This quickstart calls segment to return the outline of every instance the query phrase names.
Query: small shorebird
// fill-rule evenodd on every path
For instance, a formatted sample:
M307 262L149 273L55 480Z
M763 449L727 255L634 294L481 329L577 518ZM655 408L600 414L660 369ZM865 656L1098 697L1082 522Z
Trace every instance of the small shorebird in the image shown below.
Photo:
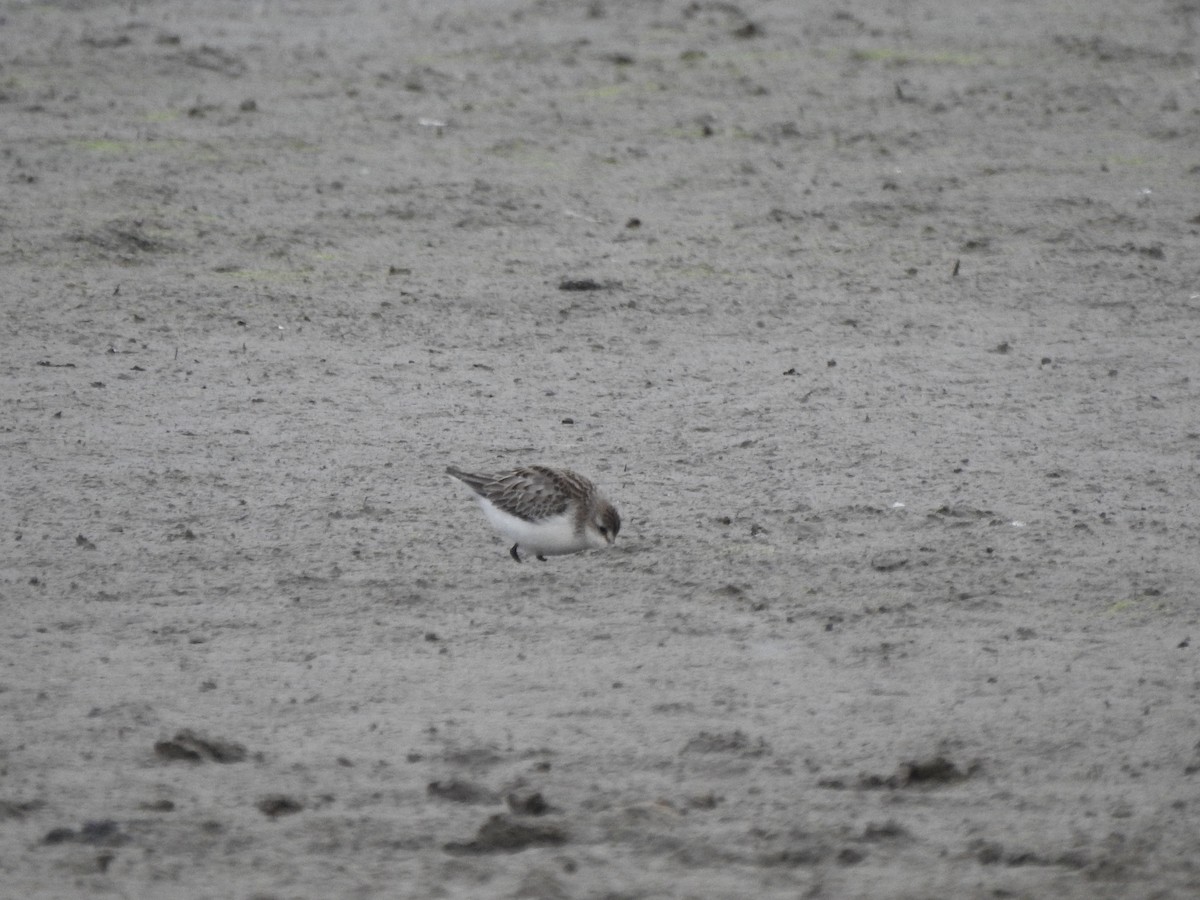
M445 471L474 490L482 509L492 526L515 542L509 552L514 560L522 562L517 548L544 561L546 556L566 554L588 549L601 549L613 544L620 528L620 518L616 510L599 492L591 481L569 470L542 466L524 467L493 476L471 474L451 466Z

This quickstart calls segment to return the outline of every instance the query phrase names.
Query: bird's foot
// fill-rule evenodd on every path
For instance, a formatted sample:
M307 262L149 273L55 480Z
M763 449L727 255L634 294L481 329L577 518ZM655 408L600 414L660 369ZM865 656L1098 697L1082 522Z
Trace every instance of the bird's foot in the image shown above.
M522 561L518 553L518 544L515 543L510 549L510 555L516 562L521 563Z

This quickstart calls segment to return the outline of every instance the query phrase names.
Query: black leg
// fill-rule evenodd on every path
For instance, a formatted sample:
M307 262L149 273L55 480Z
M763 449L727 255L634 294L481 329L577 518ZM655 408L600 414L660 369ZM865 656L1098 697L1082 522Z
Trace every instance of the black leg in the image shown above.
M515 543L510 550L510 554L515 561L519 563L523 561L518 554L518 544Z

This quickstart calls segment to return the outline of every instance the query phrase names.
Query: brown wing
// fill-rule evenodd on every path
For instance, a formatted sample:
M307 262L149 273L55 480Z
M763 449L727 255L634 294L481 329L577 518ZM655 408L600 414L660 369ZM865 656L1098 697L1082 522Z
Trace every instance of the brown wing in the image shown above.
M595 490L591 482L573 472L541 466L522 467L496 476L474 475L450 467L447 472L462 481L498 508L525 521L537 521L562 514L573 500L582 499Z

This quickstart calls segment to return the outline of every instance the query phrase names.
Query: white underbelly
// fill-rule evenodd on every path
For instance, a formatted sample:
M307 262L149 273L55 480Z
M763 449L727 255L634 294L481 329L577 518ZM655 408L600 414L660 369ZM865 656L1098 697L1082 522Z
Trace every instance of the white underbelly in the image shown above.
M590 545L574 531L574 523L568 515L562 515L536 523L532 523L509 514L497 508L490 503L482 500L480 504L487 518L495 529L517 544L528 554L545 556L572 553L586 548Z

